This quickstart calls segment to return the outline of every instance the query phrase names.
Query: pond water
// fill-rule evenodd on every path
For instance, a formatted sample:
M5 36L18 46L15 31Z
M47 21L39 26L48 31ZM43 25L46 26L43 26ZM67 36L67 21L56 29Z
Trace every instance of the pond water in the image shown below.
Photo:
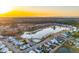
M59 48L56 52L57 53L72 53L73 52L71 48L63 47Z

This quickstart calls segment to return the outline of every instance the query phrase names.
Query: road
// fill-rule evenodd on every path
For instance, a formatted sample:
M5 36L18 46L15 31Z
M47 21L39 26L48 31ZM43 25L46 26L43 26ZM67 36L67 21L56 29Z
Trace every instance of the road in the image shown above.
M36 44L31 47L24 50L19 50L21 49L15 48L17 47L10 42L8 42L8 39L6 39L0 40L1 42L2 40L2 43L6 45L9 49L15 53L28 53L29 51L38 47L41 45L42 45L46 42L49 42L47 41L54 39L52 38L58 35L60 35L60 32L56 33L54 33L49 37L43 40L43 41ZM58 46L58 47L53 50L57 50L60 46ZM53 51L52 49L51 52Z
M19 50L21 49L16 48L16 46L12 44L12 43L7 40L9 39L0 39L1 42L6 45L9 49L15 53L26 53L33 49L36 49L34 48L38 47L46 42L50 40L55 36L59 35L59 33L55 33L53 34L49 37L43 40L43 41L36 44L31 47L24 50Z
M53 37L59 35L59 33L54 33L56 34L53 34L49 37L45 39L43 39L45 40L41 42L35 45L34 45L31 47L23 51L25 52L22 53L26 53L33 49L34 49L40 46L41 44L42 46L45 42L49 42L48 41L53 39Z
M64 42L61 42L63 43L53 49L50 49L52 50L48 53L53 53L57 51L64 43L65 45L65 42L72 39L71 36L70 38L66 38Z

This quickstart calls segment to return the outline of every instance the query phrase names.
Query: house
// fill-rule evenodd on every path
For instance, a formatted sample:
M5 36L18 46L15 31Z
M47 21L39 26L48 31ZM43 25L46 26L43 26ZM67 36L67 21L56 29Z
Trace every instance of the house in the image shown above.
M31 46L28 44L23 44L25 45L21 45L20 48L22 50L29 48Z
M9 51L9 50L1 41L0 43L0 52L5 53Z
M0 44L0 49L4 48L6 46L4 44Z
M0 36L1 39L5 37L1 35Z
M10 42L11 41L14 45L22 45L23 43L24 42L20 42L18 39L17 41L15 37L10 37L8 38Z
M37 53L33 50L31 50L27 53Z
M6 47L5 47L0 50L0 51L4 53L6 53L10 50Z

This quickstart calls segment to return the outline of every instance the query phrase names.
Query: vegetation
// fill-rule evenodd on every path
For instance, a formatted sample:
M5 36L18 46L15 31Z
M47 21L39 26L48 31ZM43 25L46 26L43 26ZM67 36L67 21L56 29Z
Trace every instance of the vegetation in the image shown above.
M74 32L72 36L76 38L79 38L79 30L78 32Z
M74 20L62 20L60 21L54 21L57 23L70 25L74 26L79 27L79 22L78 22Z

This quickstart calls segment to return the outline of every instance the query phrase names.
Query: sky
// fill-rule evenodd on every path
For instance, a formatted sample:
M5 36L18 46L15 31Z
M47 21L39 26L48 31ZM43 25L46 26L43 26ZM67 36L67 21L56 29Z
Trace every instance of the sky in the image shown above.
M0 17L44 17L42 16L47 17L79 17L79 7L77 6L16 6L14 7L10 10L8 12L2 13L1 12ZM4 6L4 8L5 8L5 7ZM10 8L10 7L9 6L9 8Z

